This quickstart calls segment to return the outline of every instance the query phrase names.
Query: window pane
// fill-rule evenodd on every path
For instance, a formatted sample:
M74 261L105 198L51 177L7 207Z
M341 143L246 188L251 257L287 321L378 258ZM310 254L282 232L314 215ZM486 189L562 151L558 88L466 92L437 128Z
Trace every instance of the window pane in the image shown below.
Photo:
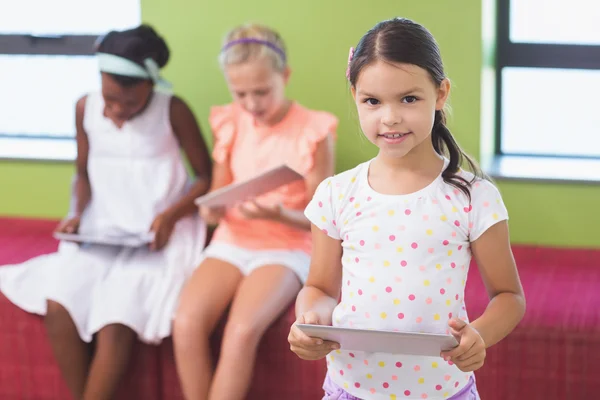
M600 45L600 29L598 25L598 18L600 14L600 1L594 0L510 0L510 40L514 42L563 44L585 44Z
M100 89L100 78L95 57L71 56L28 56L0 55L0 77L11 77L0 81L0 110L10 118L0 118L0 134L58 136L74 137L74 110L77 99L87 92Z
M102 34L115 29L125 29L141 24L140 0L22 0L14 1L6 0L6 6L2 7L0 13L0 34L45 34L49 35L70 34L87 34L91 35Z
M20 138L0 137L0 158L17 159L49 160L66 161L72 161L76 159L77 153L77 146L75 140L66 140L27 138L26 139Z
M502 69L502 97L501 101L502 113L502 152L517 154L538 154L576 156L589 156L600 157L600 118L598 94L600 90L600 71L594 70L519 68L510 67Z

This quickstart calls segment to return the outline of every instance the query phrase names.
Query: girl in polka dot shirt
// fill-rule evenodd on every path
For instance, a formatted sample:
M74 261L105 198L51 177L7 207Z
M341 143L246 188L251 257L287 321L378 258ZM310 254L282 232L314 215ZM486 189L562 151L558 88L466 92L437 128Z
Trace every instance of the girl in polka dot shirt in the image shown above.
M305 212L313 227L313 255L308 279L297 300L297 322L351 328L453 334L459 342L459 346L436 357L380 353L350 352L339 349L339 344L308 337L293 325L289 337L292 350L303 359L315 360L326 357L328 370L324 385L325 399L452 399L457 400L478 399L473 372L483 366L487 348L500 341L512 331L524 314L525 300L509 243L507 212L497 189L458 146L445 124L444 108L450 91L450 83L444 74L439 48L429 31L415 22L398 18L379 23L365 35L351 52L347 74L364 134L380 150L374 159L322 182ZM472 253L475 259L491 299L485 313L469 323L464 301L464 289ZM472 173L461 169L464 160Z

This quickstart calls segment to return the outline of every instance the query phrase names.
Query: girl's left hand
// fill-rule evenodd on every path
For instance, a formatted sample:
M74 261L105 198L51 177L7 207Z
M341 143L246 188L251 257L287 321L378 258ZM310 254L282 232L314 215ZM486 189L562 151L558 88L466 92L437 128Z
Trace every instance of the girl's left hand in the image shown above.
M474 371L479 369L483 366L486 355L486 346L484 341L478 331L469 324L459 319L454 318L448 322L452 335L454 335L459 342L459 346L449 351L442 352L441 357L448 361L452 361L461 371L466 372Z
M283 208L281 204L277 204L272 206L267 206L262 204L255 200L254 200L244 203L239 206L239 210L245 218L252 219L258 219L278 221L281 217Z
M150 231L154 233L154 240L150 245L150 249L154 251L160 250L167 244L170 237L174 228L176 222L174 218L167 212L161 214L156 217L151 225Z

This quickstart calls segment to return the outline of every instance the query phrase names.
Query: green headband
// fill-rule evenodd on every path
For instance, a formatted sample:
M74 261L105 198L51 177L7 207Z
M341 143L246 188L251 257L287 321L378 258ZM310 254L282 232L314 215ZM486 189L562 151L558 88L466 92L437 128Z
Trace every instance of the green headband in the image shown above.
M169 82L163 79L160 75L160 68L154 59L150 58L146 58L144 61L145 68L130 60L116 55L105 53L98 53L96 54L100 71L118 75L151 80L156 84L168 88L172 86Z

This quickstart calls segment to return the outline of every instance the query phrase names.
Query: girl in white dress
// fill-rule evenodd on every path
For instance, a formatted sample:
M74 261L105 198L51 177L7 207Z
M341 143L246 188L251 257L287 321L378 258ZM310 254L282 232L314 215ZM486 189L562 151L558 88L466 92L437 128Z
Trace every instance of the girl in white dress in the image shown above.
M150 26L141 26L132 30L108 33L96 46L102 81L102 92L89 94L78 101L76 107L76 136L78 151L76 166L75 199L70 216L59 225L57 231L102 234L134 234L154 233L154 240L149 247L135 248L61 243L57 253L36 258L21 265L0 268L0 290L16 305L29 312L45 315L46 328L58 365L75 399L111 399L126 369L135 336L148 343L158 343L170 334L172 319L182 284L200 262L206 235L205 225L197 215L193 200L209 189L211 172L210 159L198 125L190 109L180 98L153 90L156 83L163 83L158 70L168 62L169 51L165 43ZM195 177L189 178L181 151L185 153ZM89 345L93 338L97 342L93 354Z

